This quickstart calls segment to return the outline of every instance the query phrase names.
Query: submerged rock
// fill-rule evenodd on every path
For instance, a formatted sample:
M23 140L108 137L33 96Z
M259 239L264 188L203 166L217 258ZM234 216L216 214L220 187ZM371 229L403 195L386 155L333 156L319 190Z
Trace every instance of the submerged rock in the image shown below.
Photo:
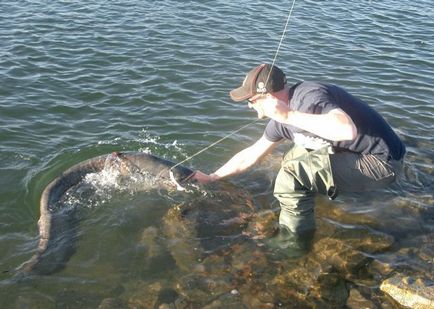
M406 256L412 261L409 263L409 267L418 272L424 273L428 276L428 279L434 280L434 243L433 241L434 233L428 233L430 234L418 235L409 235L406 239L402 240L403 248L398 253L398 258L402 258L402 256Z
M123 303L120 299L114 298L104 298L101 303L98 307L98 309L115 309L125 307L125 303Z
M272 237L276 232L278 228L278 221L279 223L278 214L274 211L268 210L266 211L258 212L252 219L249 224L244 234L248 236L253 239L262 239Z
M186 272L192 272L201 259L200 244L196 236L197 235L193 225L183 218L183 209L180 205L170 209L164 217L163 220L163 230L168 242L167 246L179 269Z
M254 211L253 205L250 197L233 189L227 192L221 191L211 192L207 195L197 199L180 204L168 210L162 221L163 225L162 230L167 242L168 249L180 270L184 272L190 273L198 268L205 257L219 251L221 251L244 238L244 233L253 215Z
M350 292L349 297L348 297L346 305L349 309L355 309L364 308L366 309L377 308L374 303L363 296L357 289L354 288L350 290Z
M372 259L361 252L350 247L342 240L327 238L319 241L314 245L313 252L316 260L322 264L327 263L346 276L357 273L361 269L365 268Z
M243 303L239 295L231 293L227 293L222 295L215 300L208 304L204 306L203 305L203 309L218 309L222 308L229 309L234 309L247 308Z
M191 274L180 278L179 282L177 285L177 290L189 301L193 303L200 304L207 304L213 301L213 300L226 293L230 293L233 288L229 277L215 276L195 274Z
M434 308L434 282L429 280L420 278L416 279L399 274L398 274L382 282L380 289L385 293L386 293L401 305L412 308L422 309Z
M385 251L391 247L394 242L393 237L364 228L341 229L336 229L333 234L333 237L327 237L320 239L314 244L310 257L325 267L328 264L338 271L342 275L347 278L352 277L360 272L365 272L367 268L373 260L371 254Z
M231 265L230 270L232 274L236 277L239 282L247 282L253 278L260 277L268 272L269 263L263 251L252 242L246 242L239 245L235 245L231 248L230 255L230 261Z
M166 281L162 281L148 282L141 280L132 280L125 285L125 292L121 297L127 305L126 307L131 308L158 308L158 306L162 304L173 303L178 300L178 295L176 291L170 287L170 283Z
M165 271L172 260L169 252L168 252L161 239L160 231L156 227L152 226L144 229L140 238L139 245L143 248L144 252L144 264L143 262L144 271L149 274L154 273Z
M329 273L313 274L306 272L306 269L297 268L283 275L276 276L274 280L271 283L279 299L285 300L296 300L307 307L312 307L311 304L316 304L316 307L321 308L327 307L332 308L340 308L344 306L348 297L345 281L342 277L335 273Z

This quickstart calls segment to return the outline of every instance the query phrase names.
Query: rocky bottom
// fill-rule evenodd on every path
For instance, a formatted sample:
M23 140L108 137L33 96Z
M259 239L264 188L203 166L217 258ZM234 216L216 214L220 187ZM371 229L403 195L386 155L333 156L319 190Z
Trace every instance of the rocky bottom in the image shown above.
M100 208L93 218L107 222L105 231L96 223L82 225L88 234L80 240L81 246L65 271L55 275L39 278L8 287L20 296L14 301L17 308L199 308L434 308L434 233L430 229L434 215L429 208L417 208L400 199L392 207L387 204L387 215L381 213L381 205L368 205L369 212L363 212L363 205L354 208L326 200L317 200L316 213L317 229L304 255L295 255L292 248L274 248L270 241L276 233L279 207L258 211L249 195L229 186L194 196L189 200L164 208L159 197L150 201L152 208L139 202L128 207L116 204L111 208ZM93 250L96 244L92 234L102 242L103 251ZM144 214L155 212L146 222ZM1 297L8 297L8 291L2 290ZM256 201L265 206L268 201ZM430 205L433 201L426 201L423 205ZM355 209L358 213L347 210ZM109 219L102 217L107 214Z
M320 206L317 212L318 227L308 253L302 257L290 258L284 252L270 249L265 242L276 230L277 212L269 210L253 214L249 206L236 209L240 216L229 215L220 221L220 228L214 229L212 234L206 234L206 227L219 226L217 221L212 222L214 211L222 216L222 209L216 208L207 214L201 214L199 208L192 209L185 205L173 208L166 214L161 227L149 227L143 231L141 242L147 250L143 263L148 275L139 279L135 278L123 284L118 295L103 299L98 308L280 308L398 308L402 307L421 308L433 308L433 273L434 234L417 237L405 249L394 237L373 228L377 224L368 216L347 214L333 204ZM416 262L410 266L400 266L400 256L410 254ZM160 262L172 259L171 266ZM198 224L205 218L209 225Z

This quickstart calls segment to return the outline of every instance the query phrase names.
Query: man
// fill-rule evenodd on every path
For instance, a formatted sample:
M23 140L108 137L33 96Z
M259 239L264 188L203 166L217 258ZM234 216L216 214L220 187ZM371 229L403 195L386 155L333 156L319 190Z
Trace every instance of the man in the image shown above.
M285 156L275 182L274 195L279 200L281 208L279 219L280 230L293 237L311 233L315 229L314 214L314 194L319 193L334 199L338 192L366 191L384 187L394 182L401 171L406 147L384 119L370 106L339 87L322 83L304 81L291 86L287 85L285 75L278 67L262 63L247 74L242 85L230 92L231 98L236 102L247 100L249 108L255 109L259 118L269 117L270 120L262 137L251 146L239 152L220 168L210 175L197 171L194 178L203 183L214 181L243 172L253 166L283 140L293 141L291 148Z

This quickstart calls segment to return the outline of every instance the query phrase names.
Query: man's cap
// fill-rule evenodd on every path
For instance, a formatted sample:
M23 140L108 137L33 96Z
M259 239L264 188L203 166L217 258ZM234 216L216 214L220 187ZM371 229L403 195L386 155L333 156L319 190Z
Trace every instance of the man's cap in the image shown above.
M275 92L279 91L283 89L286 83L286 79L285 75L282 70L275 66L271 66L270 64L261 64L248 72L241 86L231 91L230 94L231 99L237 102L249 99L250 98L257 94L262 94Z

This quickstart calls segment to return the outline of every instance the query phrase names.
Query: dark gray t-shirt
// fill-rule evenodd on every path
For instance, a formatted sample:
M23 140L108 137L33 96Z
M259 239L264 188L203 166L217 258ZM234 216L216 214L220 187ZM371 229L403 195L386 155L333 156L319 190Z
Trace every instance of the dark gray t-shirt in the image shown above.
M315 82L303 81L291 87L289 91L289 103L290 109L311 114L324 114L333 109L339 108L349 115L357 128L357 135L354 140L344 141L326 141L332 145L335 152L348 151L363 154L372 154L377 155L384 159L391 159L400 160L405 155L405 146L393 130L379 113L378 113L366 103L350 94L340 87L333 85ZM284 138L295 141L308 138L319 139L318 137L311 133L294 126L280 123L274 120L270 120L265 130L264 136L270 141L276 142Z

